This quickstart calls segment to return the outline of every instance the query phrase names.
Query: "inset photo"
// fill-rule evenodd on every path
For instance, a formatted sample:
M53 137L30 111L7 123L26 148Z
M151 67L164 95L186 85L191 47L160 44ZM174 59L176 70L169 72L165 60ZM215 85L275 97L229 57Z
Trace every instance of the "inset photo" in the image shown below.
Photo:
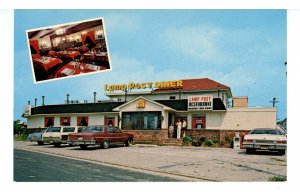
M74 77L80 75L92 74L96 72L110 71L111 67L109 53L107 44L103 18L98 18L96 19L83 21L64 24L36 29L26 30L27 36L28 44L32 67L33 74L35 82L36 83L70 77Z

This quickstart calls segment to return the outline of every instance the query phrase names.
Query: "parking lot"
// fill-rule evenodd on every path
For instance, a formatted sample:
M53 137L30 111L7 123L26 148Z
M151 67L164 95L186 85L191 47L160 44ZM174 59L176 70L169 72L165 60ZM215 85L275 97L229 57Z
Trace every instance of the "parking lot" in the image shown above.
M281 156L273 152L258 152L254 154L246 154L244 150L237 150L225 148L187 147L159 146L147 145L133 145L129 147L118 146L107 149L102 149L98 147L91 147L86 150L82 150L78 147L70 147L67 145L57 148L50 145L44 145L40 146L35 143L27 142L15 141L14 148L56 155L94 162L103 163L109 165L116 166L158 174L165 174L179 178L182 176L183 181L266 181L275 176L287 176L287 155Z

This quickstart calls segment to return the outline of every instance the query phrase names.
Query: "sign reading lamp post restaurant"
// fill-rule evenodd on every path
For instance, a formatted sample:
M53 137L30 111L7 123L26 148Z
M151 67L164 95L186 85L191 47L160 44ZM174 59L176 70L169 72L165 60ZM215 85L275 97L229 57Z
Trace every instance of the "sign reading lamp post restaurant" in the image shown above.
M188 110L212 110L213 108L213 96L211 95L203 95L199 96L189 96L188 99Z

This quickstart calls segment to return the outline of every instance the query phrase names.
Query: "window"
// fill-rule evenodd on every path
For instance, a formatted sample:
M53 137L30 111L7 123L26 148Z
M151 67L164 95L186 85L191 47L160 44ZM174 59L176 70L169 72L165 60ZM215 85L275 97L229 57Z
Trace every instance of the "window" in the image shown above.
M119 129L115 127L109 127L108 130L109 133L121 133L120 129Z
M206 115L193 115L192 120L192 128L200 129L202 128L206 128Z
M132 130L154 130L161 129L161 112L124 112L122 116L122 127L123 129Z
M88 132L86 133L97 132L104 132L104 128L99 126L90 126L85 128L84 128L82 132Z
M176 96L170 96L169 99L171 100L175 100L176 98Z
M71 118L69 117L60 117L60 125L66 126L70 126L70 122Z
M47 129L46 132L60 132L61 128L59 127L51 127Z
M114 126L115 124L115 117L109 116L105 116L105 125L107 125Z
M54 117L45 117L44 121L45 120L44 122L45 124L45 128L46 127L54 126Z
M88 126L88 117L86 116L78 116L77 119L77 126Z
M74 132L75 131L75 127L64 127L63 130L63 132Z

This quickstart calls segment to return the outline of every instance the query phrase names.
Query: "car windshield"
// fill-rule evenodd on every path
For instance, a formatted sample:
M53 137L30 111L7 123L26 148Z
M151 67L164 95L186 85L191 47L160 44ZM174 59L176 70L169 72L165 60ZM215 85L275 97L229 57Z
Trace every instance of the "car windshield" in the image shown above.
M84 128L82 132L87 132L85 133L94 132L103 132L104 130L104 128L103 127L95 126L91 126L93 127L88 127Z
M279 130L273 129L275 130L265 129L255 129L257 130L253 130L250 134L265 134L278 135L282 135L282 134Z
M60 132L60 127L51 127L49 128L48 128L46 132Z

